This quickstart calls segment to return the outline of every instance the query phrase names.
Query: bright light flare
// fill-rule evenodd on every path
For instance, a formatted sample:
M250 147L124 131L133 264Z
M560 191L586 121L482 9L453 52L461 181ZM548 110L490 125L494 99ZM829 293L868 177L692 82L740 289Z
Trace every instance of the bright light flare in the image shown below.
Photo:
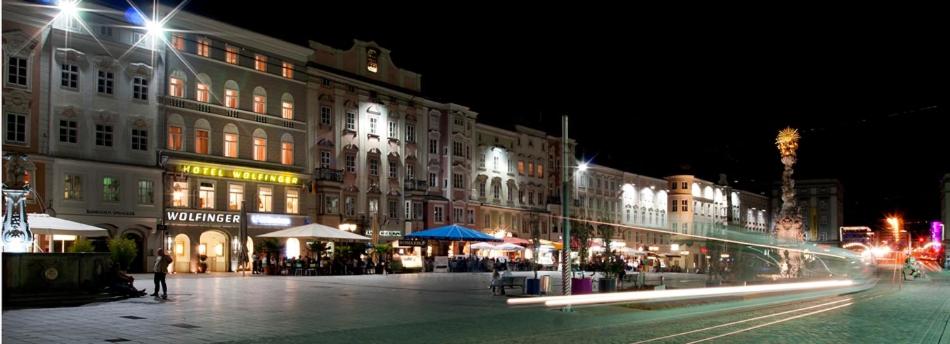
M60 15L70 18L74 18L79 12L78 1L74 0L59 0L56 6L60 11Z
M594 294L518 299L509 299L507 303L512 305L521 304L538 303L543 302L545 306L556 307L571 305L577 305L655 300L669 300L686 298L707 297L775 292L847 287L855 285L854 280L834 280L826 281L773 284L731 287L697 288L674 290L666 290Z
M874 256L878 258L883 257L887 255L891 252L891 248L888 246L878 246L871 248L871 251Z
M584 162L583 162L578 165L578 170L582 172L586 171L589 168L588 163Z
M165 29L160 21L152 21L146 19L144 27L147 35L154 37L159 37L163 35Z

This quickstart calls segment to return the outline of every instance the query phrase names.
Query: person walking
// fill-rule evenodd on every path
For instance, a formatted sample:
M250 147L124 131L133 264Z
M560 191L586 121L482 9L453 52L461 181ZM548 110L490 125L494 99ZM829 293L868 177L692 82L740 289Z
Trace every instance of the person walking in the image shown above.
M163 291L162 296L161 294L162 299L167 299L167 295L166 274L168 267L172 262L172 258L170 256L166 255L164 249L158 249L156 260L154 266L154 274L155 292L150 296L159 297L159 287L161 287Z

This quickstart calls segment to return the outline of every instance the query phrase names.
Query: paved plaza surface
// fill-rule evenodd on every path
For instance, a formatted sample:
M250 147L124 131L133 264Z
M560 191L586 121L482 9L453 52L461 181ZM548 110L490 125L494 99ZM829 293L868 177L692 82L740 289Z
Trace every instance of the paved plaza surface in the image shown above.
M577 308L572 314L541 307L508 307L503 296L492 296L488 289L489 273L473 273L295 277L283 276L169 275L170 300L164 301L148 297L78 307L3 311L3 342L16 343L97 343L118 342L171 343L235 342L242 343L627 343L646 341L657 343L685 343L697 341L727 343L950 343L950 275L932 271L926 279L896 284L886 273L872 289L847 295L824 296L802 301L788 295L655 310L615 305ZM150 275L137 275L137 286L152 291ZM560 279L554 278L555 290Z

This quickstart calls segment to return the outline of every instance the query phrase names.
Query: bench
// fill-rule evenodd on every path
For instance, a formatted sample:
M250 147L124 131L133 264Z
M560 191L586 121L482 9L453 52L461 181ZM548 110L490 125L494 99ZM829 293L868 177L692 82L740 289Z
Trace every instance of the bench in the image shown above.
M525 293L525 285L526 277L522 276L512 276L508 277L501 277L498 283L497 287L502 288L502 292L504 292L504 288L509 287L513 288L516 287L521 287L522 291L522 294Z

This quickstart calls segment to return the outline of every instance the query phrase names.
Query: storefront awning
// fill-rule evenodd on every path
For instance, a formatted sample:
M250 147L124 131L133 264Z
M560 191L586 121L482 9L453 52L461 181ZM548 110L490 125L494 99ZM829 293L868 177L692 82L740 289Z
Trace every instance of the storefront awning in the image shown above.
M61 235L74 235L86 237L95 237L108 236L109 232L105 229L51 216L47 214L35 213L28 213L27 218L30 229L34 234ZM0 221L4 221L1 216Z

